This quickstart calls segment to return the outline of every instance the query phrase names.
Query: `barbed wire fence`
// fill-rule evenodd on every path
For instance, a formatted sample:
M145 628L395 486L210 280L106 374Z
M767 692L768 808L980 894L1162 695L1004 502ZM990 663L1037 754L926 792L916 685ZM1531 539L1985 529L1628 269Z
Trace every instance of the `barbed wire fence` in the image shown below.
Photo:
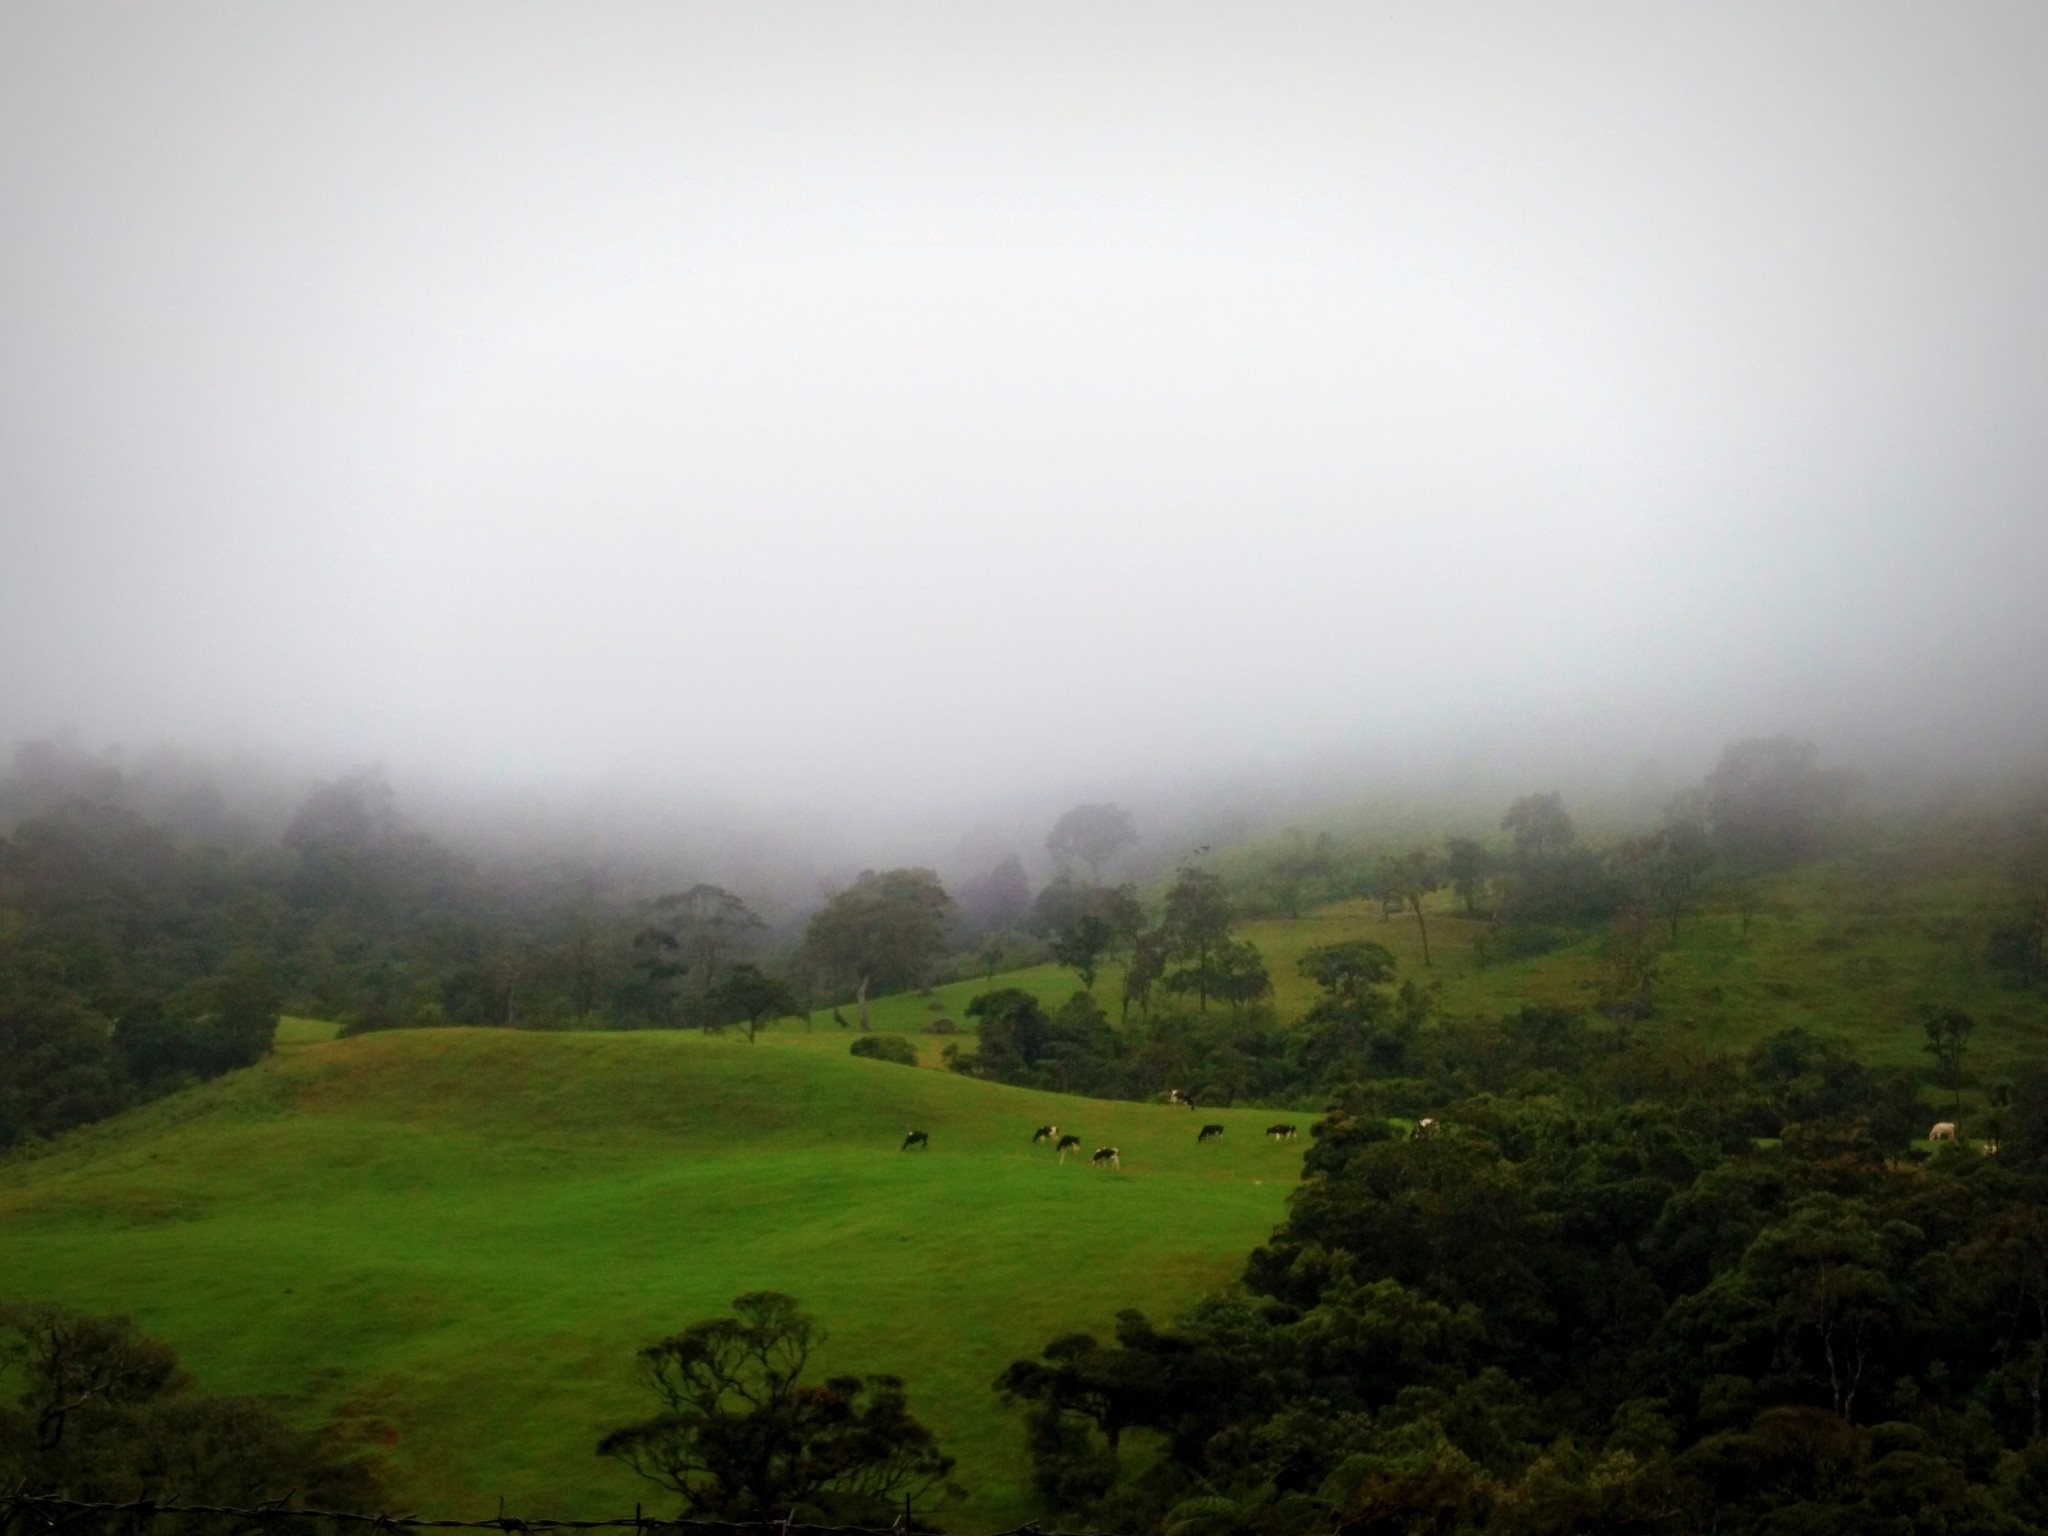
M336 1531L366 1528L374 1531L479 1530L544 1536L553 1532L628 1531L645 1534L682 1533L686 1536L905 1536L932 1528L901 1520L889 1527L808 1524L794 1521L737 1521L684 1516L668 1517L647 1514L637 1506L632 1516L592 1519L500 1515L482 1519L431 1518L409 1513L374 1513L306 1508L281 1501L251 1506L170 1503L144 1499L121 1502L100 1502L18 1492L0 1494L0 1536L45 1536L118 1530L146 1532L160 1520L190 1517L217 1529L239 1525L251 1530L300 1527L323 1522ZM1108 1536L1099 1532L1061 1532L1030 1522L988 1536Z

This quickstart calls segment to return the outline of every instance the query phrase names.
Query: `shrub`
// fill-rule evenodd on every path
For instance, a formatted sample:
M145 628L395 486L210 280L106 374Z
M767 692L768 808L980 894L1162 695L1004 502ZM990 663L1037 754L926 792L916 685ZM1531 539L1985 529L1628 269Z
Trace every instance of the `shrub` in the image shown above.
M914 1048L905 1040L897 1036L871 1034L858 1037L852 1042L850 1053L855 1056L891 1062L913 1067L918 1065L918 1057Z

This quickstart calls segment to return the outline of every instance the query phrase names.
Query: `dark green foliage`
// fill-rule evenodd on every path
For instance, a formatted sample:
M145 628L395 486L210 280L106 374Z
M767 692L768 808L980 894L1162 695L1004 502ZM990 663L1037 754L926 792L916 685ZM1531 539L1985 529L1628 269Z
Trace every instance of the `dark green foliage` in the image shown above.
M201 978L185 985L161 1004L141 1003L115 1029L115 1046L133 1078L147 1090L174 1083L186 1074L204 1080L256 1063L271 1050L282 1001L256 956L235 956L222 974Z
M1701 1057L1557 1010L1414 1030L1380 1071L1369 1043L1401 1014L1389 966L1367 948L1339 946L1303 959L1325 994L1316 1014L1370 1064L1319 1125L1285 1226L1249 1260L1245 1295L1206 1302L1168 1330L1126 1313L1113 1348L1069 1337L1007 1371L997 1387L1022 1408L1039 1491L1051 1506L1111 1528L1216 1533L1331 1530L2020 1531L2048 1508L2041 1402L2048 1344L2048 1073L2013 1085L2002 1155L1950 1147L1921 1162L1905 1156L1926 1116L1908 1080L1867 1070L1834 1043L1790 1030L1739 1063ZM1406 1136L1387 1123L1399 1111L1433 1117L1433 1134Z
M1495 868L1495 861L1481 842L1468 837L1452 837L1447 841L1443 875L1460 898L1466 917L1480 916L1480 903L1489 879Z
M324 1438L293 1429L270 1408L253 1400L207 1396L197 1392L168 1347L139 1333L126 1319L85 1316L52 1306L0 1306L0 1379L13 1400L0 1404L0 1488L87 1501L124 1501L147 1497L168 1503L216 1503L245 1506L284 1499L312 1507L370 1512L379 1502L377 1480L367 1465L338 1455ZM198 1516L152 1525L167 1533L215 1530Z
M1166 897L1162 931L1167 958L1181 967L1162 978L1169 989L1196 994L1199 1011L1206 1012L1208 997L1214 993L1219 976L1219 953L1230 940L1232 916L1226 886L1219 876L1189 866L1180 870Z
M844 1375L807 1385L801 1377L823 1333L791 1296L759 1291L734 1299L732 1317L701 1321L638 1352L640 1378L661 1404L654 1417L606 1433L596 1449L679 1496L683 1515L709 1518L886 1524L945 1493L953 1461L940 1453L931 1432L910 1415L902 1383L897 1377Z
M130 1101L134 1090L114 1047L114 1027L73 998L49 988L24 989L0 998L0 1150L31 1137L46 1137L114 1112Z
M1051 937L1051 953L1055 962L1074 971L1084 988L1092 990L1099 965L1112 946L1114 936L1106 919L1096 912L1085 911Z
M919 1064L917 1052L909 1042L898 1036L875 1034L863 1034L854 1039L850 1047L850 1055L913 1067Z
M702 1001L705 1028L717 1029L733 1023L744 1028L751 1044L760 1029L773 1020L803 1013L794 991L789 985L750 962L740 961L731 965L707 990Z

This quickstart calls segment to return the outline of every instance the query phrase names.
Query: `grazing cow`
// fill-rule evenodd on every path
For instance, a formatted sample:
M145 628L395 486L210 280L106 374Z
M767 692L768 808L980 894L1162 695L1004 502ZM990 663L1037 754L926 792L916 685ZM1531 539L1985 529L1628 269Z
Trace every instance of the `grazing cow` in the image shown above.
M1032 1138L1033 1145L1050 1140L1056 1140L1059 1136L1058 1126L1048 1123L1037 1128Z
M1111 1145L1097 1148L1090 1160L1091 1166L1100 1167L1107 1167L1120 1170L1120 1160L1118 1149Z
M1290 1123L1277 1123L1267 1127L1265 1134L1276 1140L1294 1139L1298 1133L1296 1126Z
M1416 1140L1429 1139L1434 1136L1439 1128L1439 1123L1434 1117L1425 1117L1418 1120L1414 1125L1411 1131L1411 1138Z
M1953 1122L1937 1122L1931 1128L1928 1134L1929 1141L1955 1141L1957 1134L1957 1125Z
M927 1132L920 1130L913 1130L908 1132L902 1144L902 1150L908 1150L914 1147L921 1149L928 1150L929 1146L929 1136Z
M1221 1124L1210 1123L1202 1126L1198 1134L1198 1143L1221 1137L1225 1131L1225 1126Z
M1056 1148L1063 1158L1068 1151L1079 1151L1082 1145L1081 1139L1076 1134L1065 1134L1060 1136Z
M1168 1104L1184 1105L1192 1112L1196 1107L1194 1095L1192 1091L1175 1088L1168 1088L1165 1097Z

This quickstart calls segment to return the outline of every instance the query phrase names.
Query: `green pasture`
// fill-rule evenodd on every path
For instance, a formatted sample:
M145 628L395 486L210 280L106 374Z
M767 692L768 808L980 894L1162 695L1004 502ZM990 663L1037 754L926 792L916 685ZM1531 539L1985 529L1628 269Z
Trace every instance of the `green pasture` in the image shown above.
M988 1388L1004 1364L1072 1328L1106 1329L1125 1305L1166 1315L1230 1279L1282 1215L1300 1152L1259 1135L1273 1111L1206 1111L1061 1098L848 1056L844 1032L786 1025L751 1045L740 1035L417 1030L324 1043L314 1025L293 1021L266 1064L76 1133L46 1151L0 1163L0 1293L128 1314L173 1343L208 1390L273 1395L310 1423L339 1415L351 1436L383 1455L404 1504L433 1514L516 1513L608 1514L658 1496L592 1450L598 1435L648 1407L633 1379L633 1350L760 1287L794 1292L830 1331L820 1369L896 1372L959 1465L968 1496L948 1522L987 1529L1027 1515L1020 1428ZM1122 1149L1123 1172L1098 1171L1028 1141L1045 1120ZM1198 1119L1230 1126L1221 1143L1196 1145ZM932 1133L929 1153L898 1150L911 1127Z

